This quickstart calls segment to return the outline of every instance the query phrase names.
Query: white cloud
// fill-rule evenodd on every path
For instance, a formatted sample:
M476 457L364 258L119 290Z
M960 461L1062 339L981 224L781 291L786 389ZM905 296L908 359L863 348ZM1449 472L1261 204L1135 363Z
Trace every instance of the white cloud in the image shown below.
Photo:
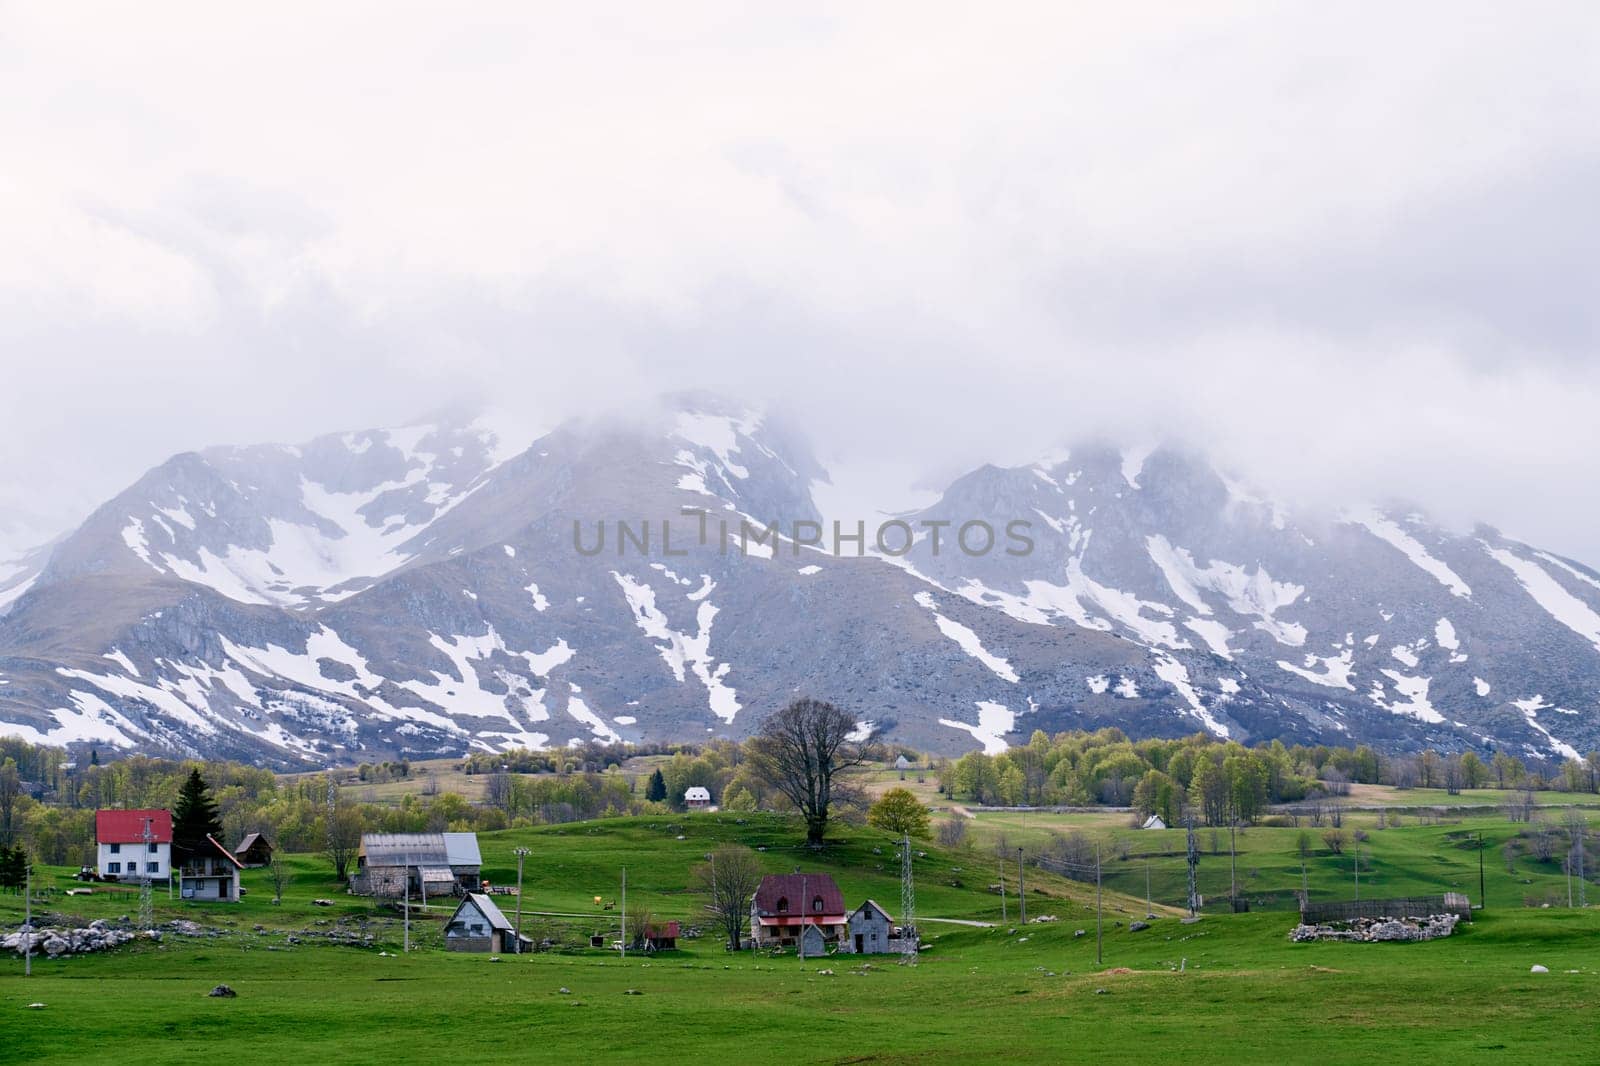
M1283 492L1342 500L1409 494L1461 523L1481 517L1552 549L1600 560L1600 505L1578 495L1600 453L1592 212L1600 24L1584 4L1553 5L1534 20L1504 7L1421 4L1386 13L1380 29L1360 8L1211 5L1137 13L1056 4L931 15L920 5L822 5L783 13L717 4L558 9L502 3L431 17L382 5L131 8L9 4L0 65L2 143L12 146L0 195L0 506L64 524L172 452L224 441L298 438L329 429L399 421L437 400L536 386L555 408L686 384L788 399L843 453L946 471L984 459L1022 459L1067 434L1180 432Z

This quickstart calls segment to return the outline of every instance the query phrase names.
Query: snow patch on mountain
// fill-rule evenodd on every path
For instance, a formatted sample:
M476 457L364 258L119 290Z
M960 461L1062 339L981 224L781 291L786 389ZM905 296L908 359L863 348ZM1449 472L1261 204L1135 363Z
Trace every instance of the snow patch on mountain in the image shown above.
M1430 554L1424 546L1409 534L1397 523L1371 507L1348 512L1345 517L1346 522L1364 527L1371 533L1403 553L1410 561L1433 577L1454 595L1463 598L1471 598L1472 591L1465 581L1446 564Z
M1228 727L1216 719L1205 706L1198 693L1191 683L1187 669L1177 659L1164 655L1156 655L1153 670L1157 676L1177 690L1188 705L1193 716L1198 719L1211 734L1224 738L1230 735Z
M979 721L975 724L940 718L938 724L970 733L982 746L985 754L996 755L1005 752L1009 746L1004 737L1015 728L1015 714L1002 704L990 701L976 701Z
M977 634L970 628L945 616L939 611L931 592L917 592L914 597L915 602L931 612L941 633L954 642L968 655L977 660L1002 679L1012 683L1018 682L1019 677L1008 661L987 651Z
M1566 589L1538 564L1520 557L1505 549L1497 549L1485 544L1484 548L1490 556L1514 574L1525 590L1543 610L1559 623L1590 642L1600 651L1600 615Z
M1276 661L1279 668L1318 685L1355 691L1355 687L1351 680L1354 673L1353 649L1346 647L1333 656L1320 656L1310 653L1305 654L1302 665L1298 665L1282 660Z

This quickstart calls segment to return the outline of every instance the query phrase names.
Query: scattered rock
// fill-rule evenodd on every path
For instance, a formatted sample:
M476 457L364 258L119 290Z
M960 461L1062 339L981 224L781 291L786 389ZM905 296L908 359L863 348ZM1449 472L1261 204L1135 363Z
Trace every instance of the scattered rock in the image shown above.
M27 1005L29 1009L43 1009L46 1005L40 1002L35 1002Z
M236 998L237 994L231 987L225 984L219 984L211 989L207 996L215 998Z
M1181 924L1188 925L1194 924L1202 920L1201 915L1194 915L1181 918L1180 920Z
M1081 928L1074 931L1074 938L1080 938L1086 935L1086 930Z
M1104 988L1097 988L1094 994L1099 995L1106 995L1110 994L1109 990Z
M630 988L630 989L625 990L624 995L630 995L636 996L642 994L639 990Z
M1135 920L1128 925L1129 932L1136 932L1145 930L1150 928L1149 922Z
M1549 971L1546 966L1540 964L1536 964L1531 967L1530 972L1538 974L1548 973Z
M1347 922L1339 922L1313 926L1298 925L1289 933L1292 942L1327 941L1371 942L1424 941L1452 935L1459 918L1453 914L1399 918L1357 918Z
M563 995L570 995L571 993L570 989L564 986L558 989L558 994Z

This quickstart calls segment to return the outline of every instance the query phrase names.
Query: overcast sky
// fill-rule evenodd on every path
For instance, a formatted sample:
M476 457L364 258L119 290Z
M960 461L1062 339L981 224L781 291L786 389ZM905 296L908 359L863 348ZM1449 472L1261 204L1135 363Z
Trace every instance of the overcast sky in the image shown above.
M322 431L403 422L443 402L508 401L544 418L687 385L789 402L813 423L827 453L941 475L1085 436L1192 440L1271 490L1309 501L1410 496L1456 525L1475 519L1600 565L1600 63L1600 5L1572 4L959 4L708 4L114 4L0 3L0 548L55 535L169 453L216 443L301 439Z

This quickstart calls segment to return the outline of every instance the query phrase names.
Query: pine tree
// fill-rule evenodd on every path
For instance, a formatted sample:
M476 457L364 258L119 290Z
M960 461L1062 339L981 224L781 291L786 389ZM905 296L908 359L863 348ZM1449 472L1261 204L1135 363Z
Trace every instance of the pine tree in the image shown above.
M181 788L173 819L173 848L178 858L185 859L207 853L212 849L205 838L209 835L220 839L222 830L218 808L211 796L207 785L197 769L193 769Z
M664 777L659 767L654 770L649 780L646 792L646 799L651 802L661 802L665 800L667 795Z
M97 749L91 748L90 765L93 766L100 766L100 761L98 755Z

